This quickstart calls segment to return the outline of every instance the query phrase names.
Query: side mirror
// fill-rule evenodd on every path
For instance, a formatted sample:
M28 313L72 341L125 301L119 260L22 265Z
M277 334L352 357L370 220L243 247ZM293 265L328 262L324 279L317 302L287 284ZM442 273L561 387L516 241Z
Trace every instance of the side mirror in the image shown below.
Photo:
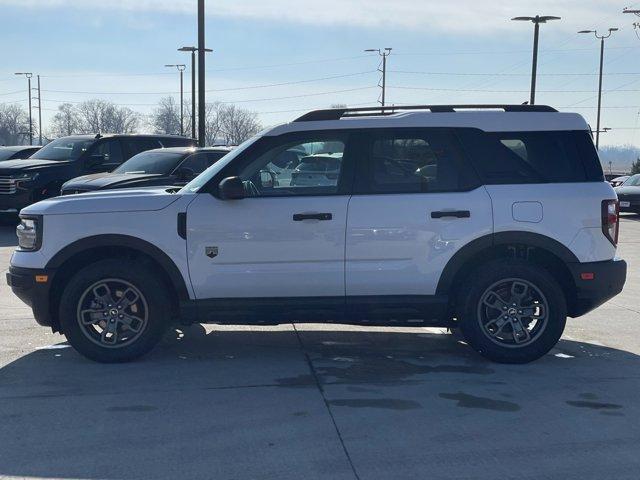
M219 197L223 200L234 200L246 198L246 194L244 184L240 177L235 176L225 178L221 181L218 188L219 192Z
M180 181L188 181L192 180L195 176L195 173L193 169L184 167L185 168L180 168L177 173L177 179Z

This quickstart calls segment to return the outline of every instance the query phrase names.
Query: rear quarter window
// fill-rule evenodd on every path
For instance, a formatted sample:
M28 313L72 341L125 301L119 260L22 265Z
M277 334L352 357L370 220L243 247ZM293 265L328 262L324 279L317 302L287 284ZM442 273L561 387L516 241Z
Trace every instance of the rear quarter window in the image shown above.
M466 152L486 184L557 183L571 183L595 181L603 181L602 169L592 141L587 131L548 131L526 132L484 132L477 130L466 130L459 133Z

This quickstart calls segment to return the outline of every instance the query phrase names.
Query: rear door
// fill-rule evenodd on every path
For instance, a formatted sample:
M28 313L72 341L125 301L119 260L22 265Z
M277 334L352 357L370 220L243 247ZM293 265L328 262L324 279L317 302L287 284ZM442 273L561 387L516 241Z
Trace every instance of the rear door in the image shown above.
M453 130L426 128L421 129L381 129L365 135L363 154L358 160L354 193L349 205L346 242L346 292L349 302L360 301L357 297L369 296L380 302L387 298L401 296L434 296L440 275L448 261L460 248L474 239L492 232L492 212L490 199L485 189L481 186L474 171L464 159Z

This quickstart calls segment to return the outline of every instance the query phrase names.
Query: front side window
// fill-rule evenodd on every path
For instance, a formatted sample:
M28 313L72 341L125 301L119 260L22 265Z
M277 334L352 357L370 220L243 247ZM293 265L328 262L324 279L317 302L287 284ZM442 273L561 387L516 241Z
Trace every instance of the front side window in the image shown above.
M411 131L384 131L372 134L368 149L369 154L363 172L360 190L364 193L421 193L457 191L467 188L470 184L469 176L460 165L460 157L458 149L451 134L444 131L424 129Z
M342 172L346 141L341 135L311 135L295 140L275 141L275 145L270 146L255 158L250 160L238 170L238 175L245 183L248 196L283 196L306 195L330 195L337 194Z
M623 184L623 186L640 186L640 174L639 174L629 177Z
M118 139L107 139L99 142L91 151L90 161L92 168L103 168L109 170L111 170L120 165L123 161L123 156L121 147Z

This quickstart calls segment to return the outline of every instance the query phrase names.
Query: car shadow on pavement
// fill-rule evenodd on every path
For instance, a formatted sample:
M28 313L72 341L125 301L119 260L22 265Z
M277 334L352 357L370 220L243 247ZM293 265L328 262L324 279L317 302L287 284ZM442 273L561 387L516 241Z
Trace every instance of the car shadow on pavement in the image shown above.
M158 478L331 478L398 478L456 478L496 478L501 473L518 471L522 478L546 478L553 473L558 478L633 478L625 474L638 471L639 425L640 357L630 352L563 339L549 355L528 365L501 365L488 362L471 351L459 337L436 329L404 331L297 324L263 328L191 326L171 333L149 356L131 364L98 364L84 359L63 342L29 353L0 369L0 476L108 479Z
M10 224L2 223L0 226L0 247L8 247L17 246L16 225L15 223Z

